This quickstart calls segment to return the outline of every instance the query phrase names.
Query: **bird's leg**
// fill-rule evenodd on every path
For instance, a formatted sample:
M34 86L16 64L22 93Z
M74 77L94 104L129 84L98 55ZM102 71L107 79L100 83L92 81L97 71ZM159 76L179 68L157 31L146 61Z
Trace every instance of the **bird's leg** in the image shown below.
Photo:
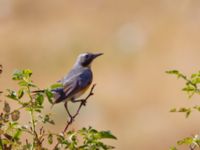
M72 104L73 103L77 103L78 102L83 103L81 104L85 106L86 104L86 100L84 99L76 99L78 100L75 99L71 99Z
M72 118L73 118L69 110L68 106L68 102L67 100L64 104L66 110L69 117Z
M81 104L85 106L88 98L94 94L93 92L94 88L96 85L97 84L93 84L93 86L92 86L90 91L86 98L82 99L77 99L77 100L73 98L71 100L72 103L80 102Z
M77 100L73 98L71 100L72 103L82 102L84 99L77 99Z

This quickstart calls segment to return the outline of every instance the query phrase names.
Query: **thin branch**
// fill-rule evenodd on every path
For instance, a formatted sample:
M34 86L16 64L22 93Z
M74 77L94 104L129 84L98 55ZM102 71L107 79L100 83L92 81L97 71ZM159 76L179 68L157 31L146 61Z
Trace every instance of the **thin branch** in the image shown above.
M189 148L189 150L195 150L196 149L196 145L190 145Z
M72 124L74 120L78 115L82 107L86 105L88 99L93 95L94 95L93 91L96 85L97 84L93 84L89 93L85 99L79 100L77 100L81 103L80 104L75 114L73 115L72 116L68 108L67 103L66 101L65 106L65 107L69 117L70 117L69 121L67 121L67 123L62 133L64 134L68 129L71 124ZM59 144L58 142L54 148L54 150L56 150Z

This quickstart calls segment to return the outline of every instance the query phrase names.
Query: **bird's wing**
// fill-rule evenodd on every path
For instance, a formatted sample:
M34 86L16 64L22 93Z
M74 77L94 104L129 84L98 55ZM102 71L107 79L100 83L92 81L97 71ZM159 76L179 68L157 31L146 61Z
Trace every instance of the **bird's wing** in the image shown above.
M58 103L70 97L73 97L73 95L88 87L91 83L92 82L92 78L91 77L84 73L77 75L71 78L71 79L64 83L63 88L61 88L54 91L58 94L57 95L55 98L55 103Z

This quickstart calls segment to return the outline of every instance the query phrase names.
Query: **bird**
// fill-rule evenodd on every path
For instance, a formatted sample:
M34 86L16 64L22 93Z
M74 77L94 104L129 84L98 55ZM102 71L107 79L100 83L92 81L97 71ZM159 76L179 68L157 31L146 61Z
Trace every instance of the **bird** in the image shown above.
M93 79L93 73L91 67L93 60L102 55L104 54L102 53L97 53L85 52L87 53L83 53L78 56L76 61L72 68L68 73L68 74L61 79L62 80L56 81L62 85L63 86L52 90L53 96L54 98L53 105L61 102L65 102L66 105L68 101L75 102L80 102L80 100L76 100L85 93L92 83ZM34 93L40 92L44 92L41 90L37 90L39 91L34 91Z

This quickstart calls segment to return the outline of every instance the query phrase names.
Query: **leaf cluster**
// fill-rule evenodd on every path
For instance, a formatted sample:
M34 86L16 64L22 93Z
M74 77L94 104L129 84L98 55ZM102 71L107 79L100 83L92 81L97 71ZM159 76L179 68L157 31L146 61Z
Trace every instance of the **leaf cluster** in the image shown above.
M46 124L55 125L55 122L50 112L46 114L43 112L44 108L44 102L46 98L52 105L54 96L52 92L53 90L58 88L62 88L62 85L59 83L52 85L48 88L41 91L38 86L31 80L32 72L29 68L24 70L16 70L11 78L18 83L18 89L16 90L7 89L6 97L16 103L18 107L13 109L8 102L4 101L2 112L0 112L0 150L47 150L48 146L44 143L47 143L52 146L54 150L60 150L64 149L75 150L95 150L100 149L104 150L113 149L114 147L106 144L100 140L105 139L117 139L110 131L97 131L91 127L87 128L83 128L77 131L71 130L66 132L56 133L46 128ZM21 124L20 119L24 117L22 111L24 111L31 115L26 124ZM56 146L52 145L56 143ZM27 140L22 140L25 138Z
M107 150L112 149L115 147L108 145L105 144L100 140L105 139L118 139L109 131L98 131L94 129L91 127L87 128L83 128L77 131L72 131L74 130L69 131L65 134L61 134L57 136L57 140L59 141L61 149L62 148L72 150L98 150L96 149L103 150ZM50 140L50 143L52 143L52 140Z
M190 98L195 94L200 95L200 71L196 73L192 74L189 76L187 76L177 70L171 70L169 71L165 72L169 74L176 75L178 79L179 78L183 79L185 82L185 84L182 90L187 93L188 97ZM197 135L184 138L184 139L178 141L177 144L178 146L183 145L184 145L188 146L190 150L194 150L198 148L200 148L200 138L198 134ZM173 108L169 111L172 112L178 112L185 113L186 118L188 118L194 109L195 110L199 112L200 112L200 106L196 105L192 107L187 107ZM169 149L172 150L179 150L174 146L173 146Z
M193 95L196 95L194 94L200 95L200 71L196 73L192 74L189 76L184 75L184 74L177 70L169 70L171 71L166 71L166 73L171 74L177 76L178 80L179 78L184 80L185 81L184 88L183 86L182 91L186 92L190 100L190 97L191 99ZM188 118L192 112L193 110L198 111L200 111L200 106L196 105L192 107L189 107L173 108L169 111L172 112L179 112L184 113L186 118Z

